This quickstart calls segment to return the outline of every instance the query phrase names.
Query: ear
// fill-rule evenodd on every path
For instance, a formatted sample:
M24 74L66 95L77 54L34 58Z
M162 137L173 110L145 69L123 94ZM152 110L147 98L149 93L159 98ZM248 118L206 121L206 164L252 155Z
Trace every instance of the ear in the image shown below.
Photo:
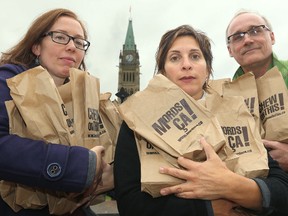
M233 56L231 49L229 45L227 45L227 47L230 57L234 57Z
M40 44L34 44L32 47L32 51L34 55L35 53L35 56L40 56L41 50Z
M275 43L275 39L274 32L270 32L270 36L272 44L273 46Z

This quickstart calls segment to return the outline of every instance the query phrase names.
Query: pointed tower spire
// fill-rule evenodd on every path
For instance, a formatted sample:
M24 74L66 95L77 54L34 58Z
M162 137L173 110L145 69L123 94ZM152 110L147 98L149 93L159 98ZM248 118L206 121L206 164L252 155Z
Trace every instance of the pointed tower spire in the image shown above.
M132 51L136 51L136 47L134 39L133 27L132 26L132 20L130 16L129 21L128 27L126 35L125 44L123 46L123 51L128 51L128 50Z

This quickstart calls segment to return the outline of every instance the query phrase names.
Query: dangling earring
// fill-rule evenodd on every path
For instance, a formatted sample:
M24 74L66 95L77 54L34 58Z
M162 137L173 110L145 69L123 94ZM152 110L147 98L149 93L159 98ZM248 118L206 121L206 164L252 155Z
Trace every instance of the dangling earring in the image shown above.
M40 55L36 56L35 61L35 66L39 66L40 65L40 61L39 56Z
M203 84L203 89L206 89L208 85L208 78L206 78L205 81L204 86Z

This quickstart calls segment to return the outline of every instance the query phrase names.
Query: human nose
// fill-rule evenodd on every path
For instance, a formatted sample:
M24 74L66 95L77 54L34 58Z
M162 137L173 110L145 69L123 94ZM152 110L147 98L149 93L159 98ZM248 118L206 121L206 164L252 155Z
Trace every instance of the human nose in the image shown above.
M190 60L189 57L184 57L183 59L182 66L182 70L191 70L192 69L192 65Z
M76 46L73 39L71 37L70 39L66 46L68 49L74 49L72 50L76 49Z
M243 39L244 43L249 43L253 41L253 37L248 33L250 32L245 32L244 36L243 34Z

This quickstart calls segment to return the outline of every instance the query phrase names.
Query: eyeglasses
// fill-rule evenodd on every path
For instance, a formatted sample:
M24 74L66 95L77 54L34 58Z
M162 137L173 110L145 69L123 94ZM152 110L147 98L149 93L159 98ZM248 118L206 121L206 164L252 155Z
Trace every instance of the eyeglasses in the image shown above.
M251 37L255 37L259 36L263 34L264 30L270 31L270 29L265 25L258 25L260 26L255 26L248 30L244 32L238 32L227 37L227 42L230 43L238 43L242 41L244 39L245 35L246 34L247 34Z
M60 44L66 45L71 41L69 40L73 40L75 47L81 50L87 51L90 45L90 42L84 39L80 38L73 37L67 34L60 32L55 31L51 31L43 35L43 37L48 36L50 36L53 42Z

